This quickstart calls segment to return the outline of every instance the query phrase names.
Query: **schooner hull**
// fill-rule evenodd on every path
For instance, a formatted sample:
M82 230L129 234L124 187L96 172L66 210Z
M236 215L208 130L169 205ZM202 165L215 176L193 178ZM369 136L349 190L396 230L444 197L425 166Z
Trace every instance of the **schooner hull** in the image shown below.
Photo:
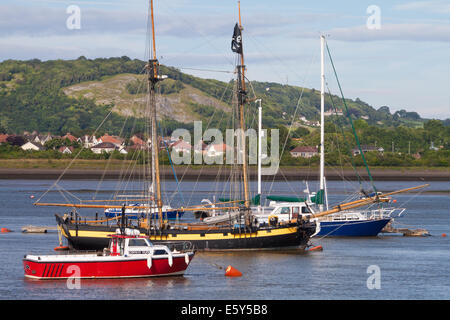
M304 249L308 243L310 237L315 231L315 224L311 223L306 223L301 225L294 225L283 227L276 227L264 229L259 228L245 232L241 228L241 232L233 228L206 231L208 230L166 230L158 231L158 235L152 234L147 234L147 229L140 229L142 235L149 236L150 241L156 244L163 242L179 243L188 242L192 243L196 250L262 250L282 248L297 248ZM63 236L67 239L70 247L77 250L101 250L108 246L108 235L115 233L117 226L105 226L82 224L74 224L57 219L58 223L61 227Z

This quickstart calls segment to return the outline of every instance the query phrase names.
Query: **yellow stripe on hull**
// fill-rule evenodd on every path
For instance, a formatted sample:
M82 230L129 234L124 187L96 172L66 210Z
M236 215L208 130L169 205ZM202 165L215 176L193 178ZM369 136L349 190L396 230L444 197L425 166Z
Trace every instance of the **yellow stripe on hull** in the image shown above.
M169 240L174 241L178 240L182 241L205 240L221 240L243 238L252 238L265 237L285 235L294 233L298 232L296 227L288 227L290 228L271 229L270 231L266 230L262 230L252 233L235 233L235 234L228 232L226 236L222 233L201 233L187 234L180 233L175 236L171 234L159 236L160 235L152 235L148 238L151 240L160 241L164 241ZM98 231L94 231L78 230L78 237L107 238L112 232ZM76 238L77 234L76 230L69 230L71 236ZM146 236L145 234L141 233L141 236ZM67 235L63 232L65 237L67 238Z

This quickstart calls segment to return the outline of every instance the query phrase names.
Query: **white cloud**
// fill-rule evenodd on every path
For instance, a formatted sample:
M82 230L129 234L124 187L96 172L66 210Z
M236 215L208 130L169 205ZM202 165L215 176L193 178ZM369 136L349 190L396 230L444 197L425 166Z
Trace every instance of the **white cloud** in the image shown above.
M336 28L329 30L325 33L330 35L330 39L345 41L377 41L390 40L425 41L450 42L450 25L417 24L382 24L380 30L370 30L364 25L360 26ZM301 37L317 37L316 33L308 32L304 32L298 36Z
M407 11L411 11L415 10L426 11L433 13L450 13L450 3L447 1L413 1L415 2L410 2L394 6L394 9L398 10Z

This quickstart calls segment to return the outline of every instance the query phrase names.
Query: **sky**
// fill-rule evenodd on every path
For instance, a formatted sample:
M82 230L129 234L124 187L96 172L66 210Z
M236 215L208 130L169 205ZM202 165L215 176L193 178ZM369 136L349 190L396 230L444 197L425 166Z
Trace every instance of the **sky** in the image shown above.
M248 79L320 89L320 35L325 34L345 96L352 99L359 98L374 107L389 106L392 112L402 109L418 112L424 118L450 119L450 0L411 1L377 0L306 1L302 0L241 0L241 16L243 28L243 43ZM149 37L147 30L149 1L143 0L80 0L76 1L54 0L0 0L0 60L13 59L75 59L82 55L88 58L126 56L143 60L148 59ZM236 57L231 51L230 46L234 25L238 20L237 0L154 0L156 31L156 51L160 63L178 68L182 71L204 78L211 78L227 81L231 79ZM328 58L325 62L327 84L333 94L338 94L338 88ZM72 10L68 10L72 4L79 8L79 26Z

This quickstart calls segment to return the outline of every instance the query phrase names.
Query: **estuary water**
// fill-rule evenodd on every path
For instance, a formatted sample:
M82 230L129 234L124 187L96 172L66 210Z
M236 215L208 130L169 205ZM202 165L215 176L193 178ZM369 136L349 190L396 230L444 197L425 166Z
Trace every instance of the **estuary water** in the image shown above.
M23 226L30 225L55 227L54 214L65 212L59 208L33 206L33 202L40 198L53 184L54 180L0 180L0 228L12 229L12 233L0 233L0 250L2 261L0 265L0 299L20 300L25 299L65 300L84 299L160 299L241 300L246 299L267 300L349 299L450 299L450 238L442 235L450 233L450 182L429 182L431 186L419 192L395 195L395 206L407 208L405 212L394 220L398 227L423 228L430 232L430 237L405 237L401 235L385 234L369 238L312 238L312 245L323 245L323 251L309 252L284 251L219 253L198 253L183 277L123 280L82 280L79 289L70 289L65 280L55 281L37 281L24 278L22 259L26 253L54 253L53 248L58 245L58 236L55 230L44 234L25 234L20 231ZM114 194L119 182L114 180L104 180L100 186L97 181L85 180L63 180L42 197L41 202L63 202L65 196L69 199L90 199L95 193L97 199L108 199ZM226 189L226 183L217 184L201 181L185 181L178 187L174 181L165 181L164 186L165 194L173 206L195 204L206 198L220 197L219 189ZM285 182L264 182L262 192L274 194L289 194L294 192L301 195L306 186L303 181ZM345 199L348 191L359 189L356 183L328 181L328 197L330 204ZM423 184L410 181L376 183L379 191L391 191ZM239 278L226 278L223 271L230 264L244 274ZM130 183L127 190L137 192L138 185ZM311 191L318 187L314 181L309 184ZM252 181L252 191L257 186ZM96 215L92 210L87 215ZM185 220L193 219L186 215Z

